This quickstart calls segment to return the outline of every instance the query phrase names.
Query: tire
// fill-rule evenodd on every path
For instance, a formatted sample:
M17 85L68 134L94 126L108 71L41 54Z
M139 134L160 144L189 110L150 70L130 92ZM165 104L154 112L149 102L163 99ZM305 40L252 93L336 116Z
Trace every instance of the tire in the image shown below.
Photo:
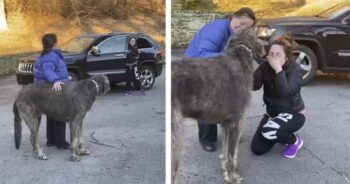
M316 75L318 67L317 59L315 54L308 46L302 45L300 44L297 50L295 51L293 51L293 57L294 55L296 57L296 61L301 67L305 72L304 76L303 77L303 85L305 85L313 80L313 79Z
M79 79L79 77L77 76L78 75L73 72L68 72L69 76L69 80L72 81L78 81Z
M117 83L110 83L110 87L111 89L115 88Z
M143 89L147 90L152 88L155 81L155 72L154 68L148 65L142 65L140 68L139 74L140 76L141 84L143 87Z

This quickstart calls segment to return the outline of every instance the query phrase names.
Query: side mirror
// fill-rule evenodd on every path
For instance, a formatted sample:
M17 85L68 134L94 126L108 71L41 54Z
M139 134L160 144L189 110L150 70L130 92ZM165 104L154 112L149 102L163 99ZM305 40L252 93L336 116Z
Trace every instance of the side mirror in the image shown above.
M91 54L95 56L100 56L100 51L98 47L97 46L93 46L91 49Z

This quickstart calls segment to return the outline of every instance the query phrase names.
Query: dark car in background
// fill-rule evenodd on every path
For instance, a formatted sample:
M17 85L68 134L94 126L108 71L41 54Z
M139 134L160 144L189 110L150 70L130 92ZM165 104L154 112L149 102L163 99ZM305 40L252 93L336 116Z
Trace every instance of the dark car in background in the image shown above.
M111 85L114 85L121 82L126 82L125 65L128 49L128 41L130 37L136 37L139 54L139 72L144 89L148 89L152 88L156 78L161 74L164 62L164 52L158 43L145 34L141 33L112 33L108 34L90 34L84 35L74 38L58 47L62 51L69 73L70 80L77 80L84 79L97 74L105 74L109 78ZM16 75L18 83L23 85L28 84L33 82L33 70L35 61L38 55L22 59L24 60L20 61Z
M294 53L296 60L301 66L305 72L303 79L304 84L310 82L316 74L317 70L327 73L343 72L350 72L350 5L349 1L346 1L330 8L323 12L315 16L299 17L286 17L270 19L264 19L259 22L258 27L258 37L266 41L266 44L272 39L287 33L291 33L296 41L300 46Z

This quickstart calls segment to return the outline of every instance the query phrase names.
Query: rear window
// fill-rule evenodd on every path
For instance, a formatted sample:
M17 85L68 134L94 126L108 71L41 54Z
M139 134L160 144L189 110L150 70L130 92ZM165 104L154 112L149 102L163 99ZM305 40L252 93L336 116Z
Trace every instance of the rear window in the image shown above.
M146 48L152 48L154 47L153 44L146 39L144 38L138 38L137 41L137 45L139 49Z

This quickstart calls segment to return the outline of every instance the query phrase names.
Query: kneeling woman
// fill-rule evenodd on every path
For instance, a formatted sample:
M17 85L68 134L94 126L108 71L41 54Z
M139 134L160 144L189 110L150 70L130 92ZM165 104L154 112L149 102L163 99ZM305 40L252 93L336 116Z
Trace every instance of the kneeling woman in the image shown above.
M286 35L274 41L269 45L268 52L267 61L260 64L259 68L254 72L254 90L259 90L263 85L263 98L267 111L260 123L251 144L251 149L254 154L259 155L266 153L272 148L275 143L279 143L287 145L282 155L285 157L291 158L295 157L298 151L304 143L297 131L304 125L305 119L305 107L300 93L302 85L303 71L299 65L295 61L292 57L292 51L297 45L290 35Z

